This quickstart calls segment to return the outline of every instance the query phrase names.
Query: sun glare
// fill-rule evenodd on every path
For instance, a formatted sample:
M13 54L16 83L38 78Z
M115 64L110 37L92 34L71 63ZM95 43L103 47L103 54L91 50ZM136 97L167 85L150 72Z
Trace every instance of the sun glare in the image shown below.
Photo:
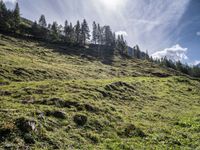
M99 0L106 8L110 9L114 9L119 8L124 4L123 0Z

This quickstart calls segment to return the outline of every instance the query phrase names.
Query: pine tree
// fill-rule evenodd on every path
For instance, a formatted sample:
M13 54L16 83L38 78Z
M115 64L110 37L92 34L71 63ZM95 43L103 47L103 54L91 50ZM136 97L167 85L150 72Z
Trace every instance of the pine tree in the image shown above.
M81 27L81 38L82 44L84 44L85 45L87 40L91 39L90 38L90 32L88 24L86 20L84 19L82 24Z
M123 35L118 35L117 42L116 43L116 47L121 54L127 54L128 52L128 48L127 43L124 39ZM133 47L133 50L135 53L134 49Z
M69 28L69 34L70 42L73 43L75 42L75 33L72 23L70 23Z
M112 37L112 44L110 44L114 47L116 47L116 36L115 32L113 32Z
M81 40L81 28L80 23L78 20L77 23L75 27L75 33L76 43L80 44Z
M19 26L21 21L20 14L20 10L19 5L17 2L15 8L13 12L14 25L14 29L15 31L19 29Z
M104 40L103 40L105 44L105 45L110 46L112 45L113 37L112 32L110 26L104 26Z
M1 0L0 1L0 30L4 30L6 25L6 23L7 9L5 3Z
M59 27L57 23L58 22L53 22L52 26L51 27L51 36L53 41L58 41L59 39Z
M139 59L141 59L141 53L140 49L138 45L137 44L135 48L136 50L136 57Z
M64 29L65 40L68 42L70 42L70 26L68 25L68 21L66 19Z
M47 26L46 20L44 15L41 15L40 19L39 20L39 25L44 28L48 27Z
M100 44L101 46L102 42L102 29L99 23L97 26L97 40L98 44Z
M1 0L0 1L0 18L1 20L4 16L7 10L5 3Z
M93 27L92 38L92 42L93 40L94 44L97 44L97 37L98 39L97 34L98 30L97 29L97 25L95 21L93 23Z
M35 21L32 25L31 30L32 28L32 35L35 37L39 37L39 28L37 22Z

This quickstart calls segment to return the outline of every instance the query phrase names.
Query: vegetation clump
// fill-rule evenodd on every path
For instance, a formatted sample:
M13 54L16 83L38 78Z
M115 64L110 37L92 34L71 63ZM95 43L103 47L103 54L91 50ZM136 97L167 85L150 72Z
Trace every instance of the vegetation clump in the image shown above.
M74 122L79 126L83 126L87 123L88 119L87 116L80 114L76 114L73 118Z
M124 130L123 134L127 137L134 137L134 136L143 138L144 137L146 136L144 132L140 129L135 126L136 125L131 124L129 125L127 125Z
M61 111L48 111L50 110L46 111L46 115L48 116L52 116L56 118L62 119L66 119L66 116L65 112Z
M33 120L27 119L23 117L21 118L16 119L15 124L19 130L23 133L28 133L36 131L37 130L36 126L37 128L37 124L35 120Z

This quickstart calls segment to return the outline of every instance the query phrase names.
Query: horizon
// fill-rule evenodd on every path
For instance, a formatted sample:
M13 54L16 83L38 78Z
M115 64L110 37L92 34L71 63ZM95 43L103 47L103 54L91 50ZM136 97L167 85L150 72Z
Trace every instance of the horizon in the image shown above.
M196 64L200 63L200 33L200 10L198 9L200 6L200 2L189 0L181 0L173 1L169 0L163 1L153 1L149 0L148 2L143 0L142 1L134 0L135 1L127 0L112 0L108 1L104 0L99 0L95 1L89 0L82 2L78 0L65 0L61 1L45 0L41 1L37 0L33 1L29 0L18 0L20 7L22 16L33 21L38 20L41 14L44 14L49 24L56 20L59 24L63 24L66 19L74 24L78 20L86 19L91 26L93 21L99 22L102 25L110 25L113 31L124 35L129 45L132 47L137 44L140 46L143 51L148 50L150 54L156 58L160 58L166 56L173 60L179 60L185 63L192 64ZM9 8L13 8L16 0L3 0Z

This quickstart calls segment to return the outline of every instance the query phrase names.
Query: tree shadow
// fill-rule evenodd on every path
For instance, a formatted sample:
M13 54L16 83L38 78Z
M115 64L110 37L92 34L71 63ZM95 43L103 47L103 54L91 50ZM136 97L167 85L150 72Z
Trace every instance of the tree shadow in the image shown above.
M74 56L72 55L78 56L81 58L86 59L89 61L93 61L98 60L102 62L104 64L108 65L112 65L114 57L114 48L110 47L111 46L98 45L92 44L84 46L74 45L69 44L65 43L53 43L39 42L38 45L45 48L50 49L54 52L55 52L59 53L63 55L67 55Z

